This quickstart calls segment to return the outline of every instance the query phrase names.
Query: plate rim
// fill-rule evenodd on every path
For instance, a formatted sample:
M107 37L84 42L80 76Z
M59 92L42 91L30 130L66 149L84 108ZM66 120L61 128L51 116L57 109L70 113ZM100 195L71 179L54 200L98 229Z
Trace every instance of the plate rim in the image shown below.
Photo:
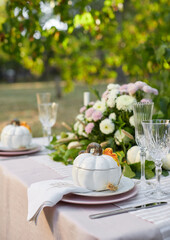
M17 152L11 151L6 152L8 151L0 151L0 157L5 157L3 156L7 157L20 156L34 153L38 152L42 150L42 148L43 147L39 146L36 148L25 151L15 151Z
M125 189L127 190L121 192L106 190L97 192L97 191L82 193L72 193L75 195L87 197L103 197L116 196L120 194L126 193L127 192L131 190L135 187L135 184L133 180L127 177L123 176L122 177L120 183L121 184L122 179L126 181L131 181L132 185L129 189ZM103 195L102 193L106 192L104 193L108 192L111 194ZM90 195L93 194L95 195ZM101 196L100 194L101 192Z
M29 145L29 147L22 149L12 149L5 147L1 146L1 141L0 143L0 152L23 152L33 150L39 147L40 147L40 145L36 143L33 143Z
M93 199L90 197L85 197L82 199L71 199L67 198L66 199L67 195L63 196L64 197L60 200L63 201L61 202L74 204L89 205L95 205L110 204L119 202L124 201L131 198L132 197L136 196L138 192L138 189L136 185L135 184L134 188L125 193L119 194L121 195L111 196L101 197L100 199L95 197L93 197ZM71 195L75 197L74 193L73 195L72 193ZM82 197L84 196L80 196L78 197Z

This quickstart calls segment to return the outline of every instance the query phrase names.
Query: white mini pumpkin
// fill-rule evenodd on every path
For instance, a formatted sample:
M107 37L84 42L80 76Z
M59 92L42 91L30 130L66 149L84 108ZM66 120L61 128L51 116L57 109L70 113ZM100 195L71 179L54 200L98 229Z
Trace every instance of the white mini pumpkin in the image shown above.
M1 134L1 142L3 146L12 149L17 149L29 146L29 145L31 141L32 137L31 133L27 127L23 126L21 126L19 121L17 120L13 121L8 125L3 128Z
M73 182L77 185L91 190L96 191L106 190L109 184L113 186L117 186L120 180L121 176L121 166L117 164L117 163L112 157L108 155L102 154L102 149L100 145L96 143L92 143L88 145L87 149L87 153L81 153L81 154L77 156L73 163L73 168L72 172Z
M169 170L170 170L170 153L166 156L167 157L162 160L163 166L164 169Z
M136 145L132 147L127 151L127 161L130 165L131 164L135 163L140 162L140 147ZM146 158L147 160L151 160L151 158L150 158L148 153L146 150Z
M127 162L130 164L140 162L140 148L138 146L134 146L130 148L127 152Z

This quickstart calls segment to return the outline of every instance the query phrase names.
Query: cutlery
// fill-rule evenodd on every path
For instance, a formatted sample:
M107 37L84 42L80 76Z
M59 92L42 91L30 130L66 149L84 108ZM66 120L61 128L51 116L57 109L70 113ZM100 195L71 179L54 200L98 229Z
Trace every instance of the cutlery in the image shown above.
M89 218L94 219L105 217L118 214L125 213L132 211L134 211L144 209L151 208L164 205L168 203L166 202L152 202L154 203L145 204L132 207L128 207L128 208L121 209L110 211L105 212L96 214L89 215Z

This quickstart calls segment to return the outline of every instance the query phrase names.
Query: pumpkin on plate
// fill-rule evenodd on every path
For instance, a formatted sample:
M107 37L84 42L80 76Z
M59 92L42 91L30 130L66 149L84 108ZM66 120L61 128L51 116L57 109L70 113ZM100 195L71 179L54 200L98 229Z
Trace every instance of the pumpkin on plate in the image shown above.
M98 143L93 143L89 144L86 151L77 156L73 163L73 168L72 173L73 181L76 185L95 191L99 191L108 189L112 190L116 190L119 184L121 176L121 167L113 157L105 154L101 154L103 153L103 151L101 147Z
M16 149L25 148L29 146L31 142L32 137L31 130L30 126L25 122L21 122L18 120L13 120L13 121L2 129L1 136L1 141L2 145L11 149Z

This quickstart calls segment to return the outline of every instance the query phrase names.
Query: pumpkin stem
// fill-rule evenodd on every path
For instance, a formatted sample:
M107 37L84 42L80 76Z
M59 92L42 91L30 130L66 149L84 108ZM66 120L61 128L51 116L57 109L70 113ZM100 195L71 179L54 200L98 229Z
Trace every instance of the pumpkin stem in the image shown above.
M11 124L16 126L20 126L20 121L17 119L13 119L11 122Z
M87 146L87 148L86 152L88 153L92 153L94 155L102 155L102 146L101 148L100 144L93 142L91 143Z

